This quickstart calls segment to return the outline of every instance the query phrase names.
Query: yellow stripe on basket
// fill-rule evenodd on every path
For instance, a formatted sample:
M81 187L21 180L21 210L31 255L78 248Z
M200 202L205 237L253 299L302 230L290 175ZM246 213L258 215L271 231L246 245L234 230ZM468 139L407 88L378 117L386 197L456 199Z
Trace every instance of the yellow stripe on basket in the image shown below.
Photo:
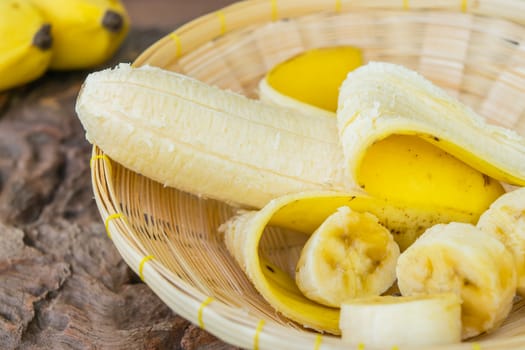
M461 11L463 12L467 12L468 4L468 0L461 0Z
M220 25L220 35L224 35L226 32L226 19L223 11L220 10L216 12Z
M180 37L174 32L173 32L169 34L169 37L175 42L176 48L176 53L175 57L177 58L181 56L182 51L182 47Z
M342 9L342 0L336 0L335 3L335 11L336 13L340 13Z
M149 256L146 256L140 261L139 266L138 273L141 280L144 281L144 276L143 271L145 263L155 258L154 257L153 255L147 255Z
M254 339L254 344L253 349L255 350L259 350L259 337L265 324L265 320L263 319L261 319L258 324L255 332Z
M271 0L271 11L272 21L277 21L278 19L278 11L277 0Z
M108 157L104 154L100 155L97 155L93 156L90 160L90 168L94 167L93 166L93 164L96 160L101 159L105 160L109 162L110 161L109 157Z
M198 323L200 328L204 330L205 328L203 320L203 312L204 308L210 304L210 303L215 300L211 297L208 297L203 301L199 307L198 312Z
M316 336L316 340L314 344L314 350L319 350L322 342L322 336L323 335L319 334Z
M478 343L473 343L472 346L472 350L482 350L481 345Z
M409 0L403 0L403 8L404 10L408 10L410 9L410 5Z
M111 238L111 234L109 230L109 225L111 221L115 219L121 218L124 216L120 213L116 213L108 216L105 221L105 226L106 232L109 238Z

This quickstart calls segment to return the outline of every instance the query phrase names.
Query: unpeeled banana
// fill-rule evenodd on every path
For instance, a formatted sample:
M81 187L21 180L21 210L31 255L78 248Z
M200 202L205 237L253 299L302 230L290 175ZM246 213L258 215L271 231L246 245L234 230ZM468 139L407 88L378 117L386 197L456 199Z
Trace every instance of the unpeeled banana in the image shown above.
M487 211L482 214L477 224L478 228L485 232L493 235L501 241L513 255L517 271L518 277L517 291L520 295L525 296L525 188L520 188L503 195L494 202Z
M500 326L510 312L516 291L517 281L516 267L512 255L499 240L470 224L460 223L438 224L427 230L416 242L400 255L397 267L398 286L402 294L406 296L450 292L457 294L462 300L462 338L469 338L484 332L488 332Z
M30 0L51 24L51 32L54 38L53 53L50 68L58 70L84 69L100 65L112 56L125 38L129 28L129 19L123 4L118 0Z
M28 0L2 0L0 4L0 55L0 91L9 89L31 81L43 75L49 65L52 53L51 48L53 43L50 24Z
M455 293L443 293L442 294L424 295L407 297L379 296L348 300L341 305L341 312L339 325L342 333L342 340L347 343L362 344L364 348L393 349L408 346L422 346L452 344L461 341L461 300Z
M361 213L353 211L349 206L344 206L337 209L335 213L326 218L310 237L303 248L297 265L295 277L297 286L306 297L327 306L338 307L348 299L381 294L391 287L396 278L395 271L399 249L390 232L378 222L377 217L367 212Z

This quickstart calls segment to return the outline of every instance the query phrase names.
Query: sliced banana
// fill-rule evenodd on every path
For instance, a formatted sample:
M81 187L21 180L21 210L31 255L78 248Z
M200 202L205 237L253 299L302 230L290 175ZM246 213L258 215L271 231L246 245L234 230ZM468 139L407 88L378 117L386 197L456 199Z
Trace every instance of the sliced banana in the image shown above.
M406 297L380 296L361 298L346 301L342 304L339 325L341 329L343 343L362 344L366 347L388 349L404 346L419 346L440 345L456 343L461 340L461 301L455 293L445 293L442 294L414 296Z
M462 338L468 338L497 328L509 314L516 291L516 269L512 255L498 239L481 231L473 225L460 223L438 224L428 230L410 247L399 256L397 268L397 274L399 289L404 296L450 292L457 294L462 299Z
M327 218L316 231L312 234L303 248L297 265L295 278L297 285L305 296L324 305L335 307L340 307L341 303L351 298L381 294L393 284L396 278L395 270L399 252L399 248L388 229L379 223L377 217L369 213L359 213L352 210L347 206L343 206Z
M515 260L518 277L517 291L520 295L525 296L525 188L522 188L506 193L495 201L486 212L481 215L477 225L479 229L495 236L502 242L513 255Z

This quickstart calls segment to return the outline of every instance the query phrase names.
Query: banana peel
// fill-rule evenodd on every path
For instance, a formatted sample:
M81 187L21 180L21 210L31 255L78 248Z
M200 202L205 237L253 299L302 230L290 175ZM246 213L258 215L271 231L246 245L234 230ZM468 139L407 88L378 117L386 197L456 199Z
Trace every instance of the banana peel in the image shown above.
M337 115L338 130L343 149L348 178L357 186L359 182L359 169L367 149L376 142L394 134L416 135L446 151L486 175L507 183L521 186L525 184L525 139L514 131L487 123L483 118L414 71L398 65L388 63L372 62L350 73L341 87Z

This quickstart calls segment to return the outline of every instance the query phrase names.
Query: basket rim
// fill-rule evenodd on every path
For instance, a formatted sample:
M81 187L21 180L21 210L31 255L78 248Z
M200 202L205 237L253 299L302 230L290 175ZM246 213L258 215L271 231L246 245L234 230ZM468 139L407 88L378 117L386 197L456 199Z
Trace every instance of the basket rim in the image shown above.
M285 347L292 349L304 349L305 341L313 345L314 349L338 349L348 348L348 344L342 343L339 337L314 334L289 329L277 324L267 323L249 315L246 311L233 308L202 293L181 279L177 280L178 285L176 290L170 282L177 276L167 277L160 263L150 257L145 249L139 249L122 234L122 230L132 230L124 220L114 220L122 217L113 187L111 175L112 160L94 144L91 164L91 174L94 197L107 231L123 259L163 301L178 314L226 342L236 346L266 349ZM447 1L430 6L425 2L410 4L408 0L396 2L382 1L356 2L342 0L330 2L319 0L302 1L298 0L245 0L227 6L219 10L206 14L188 22L154 43L139 55L132 64L136 66L143 65L160 51L169 48L175 55L174 60L178 59L202 44L240 28L247 23L254 24L270 23L285 18L298 17L323 11L344 12L355 10L412 10L419 11L430 10L459 12L505 19L521 24L525 23L525 15L519 17L519 10L510 15L505 11L494 13L491 6L483 7L479 4L492 4L504 6L496 0L481 0L474 3L465 0ZM525 334L506 338L485 340L480 342L484 349L519 348L525 346ZM446 346L432 346L424 349L460 350L473 349L476 343L465 342ZM520 3L519 1L505 0L505 3ZM254 9L265 9L252 14ZM306 2L309 6L299 7ZM289 7L281 7L285 2ZM525 10L525 2L520 4ZM226 329L234 330L229 333Z

